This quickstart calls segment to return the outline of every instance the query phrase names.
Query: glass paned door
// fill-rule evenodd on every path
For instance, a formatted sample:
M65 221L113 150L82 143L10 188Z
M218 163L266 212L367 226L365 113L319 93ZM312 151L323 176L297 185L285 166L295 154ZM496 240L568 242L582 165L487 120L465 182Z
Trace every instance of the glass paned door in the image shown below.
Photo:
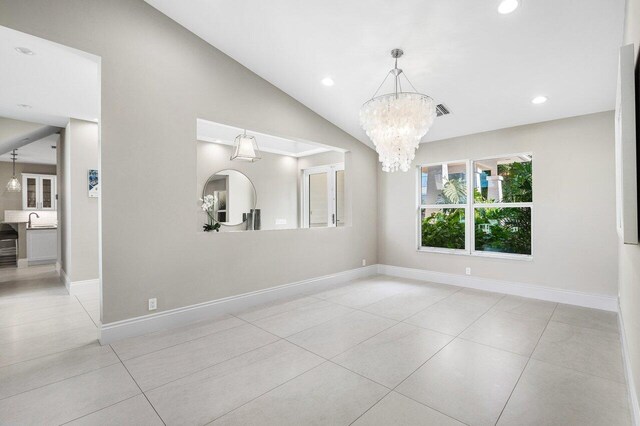
M328 173L324 172L310 174L308 178L309 182L308 213L308 223L309 227L327 227L329 224L329 200L327 188L327 183Z
M54 196L55 198L53 179L49 178L41 178L42 192L42 202L41 209L53 209L54 203Z
M36 177L28 177L26 180L26 205L28 209L38 209L37 201L38 185L38 181Z
M335 200L336 222L336 226L345 226L344 191L344 170L336 170L335 175L335 193L336 195Z
M320 227L333 227L345 225L344 190L344 164L331 165L315 167L303 171L303 200L302 204L303 216L303 221L302 226L307 228Z

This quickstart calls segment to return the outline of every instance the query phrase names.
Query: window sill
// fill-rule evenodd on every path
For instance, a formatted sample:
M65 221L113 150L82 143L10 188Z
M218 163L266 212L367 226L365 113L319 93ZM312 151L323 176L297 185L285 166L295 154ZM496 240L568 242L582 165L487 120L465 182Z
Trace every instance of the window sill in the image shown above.
M515 260L520 261L533 261L533 255L525 255L491 252L482 252L476 251L471 253L465 250L453 249L420 247L416 251L424 253L449 254L464 256L477 257L501 259Z

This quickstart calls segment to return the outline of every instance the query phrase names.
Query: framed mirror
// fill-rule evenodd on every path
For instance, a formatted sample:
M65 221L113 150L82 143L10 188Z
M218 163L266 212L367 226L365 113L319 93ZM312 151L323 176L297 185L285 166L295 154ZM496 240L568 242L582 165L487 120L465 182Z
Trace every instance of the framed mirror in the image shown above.
M241 225L245 220L242 215L247 213L252 209L256 209L257 197L256 189L250 179L244 174L236 170L230 169L226 169L217 172L209 177L204 186L202 196L203 200L206 196L214 196L213 212L212 212L214 219L222 225L229 226L234 226Z

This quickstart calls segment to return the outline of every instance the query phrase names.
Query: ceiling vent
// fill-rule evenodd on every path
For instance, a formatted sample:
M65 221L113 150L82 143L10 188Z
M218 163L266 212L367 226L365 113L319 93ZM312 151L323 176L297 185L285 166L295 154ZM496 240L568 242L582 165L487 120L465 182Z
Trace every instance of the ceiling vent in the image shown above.
M438 117L450 114L450 110L443 104L438 104L436 107L436 111L437 117Z

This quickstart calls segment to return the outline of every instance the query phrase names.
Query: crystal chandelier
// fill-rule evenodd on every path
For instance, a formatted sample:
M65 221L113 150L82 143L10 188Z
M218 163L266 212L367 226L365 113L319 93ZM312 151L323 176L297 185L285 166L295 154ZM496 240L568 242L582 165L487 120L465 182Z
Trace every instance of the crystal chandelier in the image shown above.
M408 171L421 139L428 131L436 116L436 106L434 100L429 96L418 93L401 69L397 68L397 59L405 53L400 49L395 49L390 53L395 60L395 67L389 72L372 98L360 108L360 121L361 125L375 145L384 172L393 172L399 170ZM390 75L394 75L394 93L376 96L382 86ZM402 92L400 75L404 75L414 92Z
M17 178L16 179L15 168L15 164L17 156L16 149L14 149L11 154L12 158L13 166L13 172L12 177L7 184L6 188L8 192L21 192L21 185Z

